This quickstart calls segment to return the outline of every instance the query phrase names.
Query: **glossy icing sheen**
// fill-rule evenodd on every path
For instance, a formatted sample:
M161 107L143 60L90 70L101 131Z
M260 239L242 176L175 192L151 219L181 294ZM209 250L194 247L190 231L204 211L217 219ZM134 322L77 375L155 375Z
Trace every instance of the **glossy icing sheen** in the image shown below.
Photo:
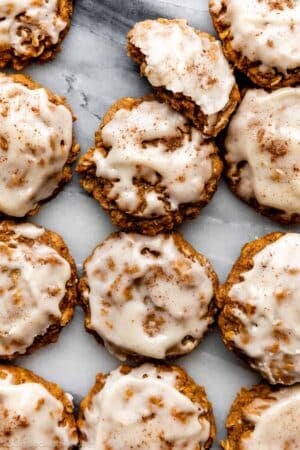
M77 443L76 435L76 431L68 426L64 426L60 422L63 416L63 411L64 407L61 401L55 398L43 385L36 383L26 382L22 384L14 384L12 377L8 373L6 378L0 378L0 396L1 400L0 413L0 449L37 450L41 448L44 450L67 450Z
M261 62L264 66L277 68L283 72L289 69L294 69L300 66L300 0L211 0L211 6L212 12L218 14L221 10L222 6L226 4L226 11L221 13L222 22L230 26L232 38L231 42L234 49L239 51L251 61L256 62Z
M145 74L153 86L157 87L162 86L175 93L181 93L190 98L197 104L206 115L212 115L222 111L229 101L230 94L235 84L235 80L231 69L222 52L220 42L203 35L199 35L192 27L188 26L186 20L177 20L166 22L162 22L155 20L148 20L136 24L130 34L130 40L133 45L141 50L146 60Z
M0 82L0 207L0 211L11 216L21 217L25 215L36 206L38 202L49 197L58 186L62 174L62 170L67 160L72 144L72 114L64 105L56 105L50 101L46 90L42 88L33 90L13 81L4 75L0 75Z
M108 197L115 200L119 208L123 211L145 217L161 216L169 210L175 210L183 203L196 202L200 200L207 182L212 175L211 154L215 152L215 146L209 141L205 141L201 133L194 128L187 128L185 118L172 110L167 105L154 101L144 101L132 109L121 109L117 111L112 119L102 128L102 137L105 147L110 149L106 157L96 150L93 155L97 170L96 175L113 181ZM164 141L152 142L157 139L171 139L177 138L182 141L170 148ZM147 186L146 192L140 190L135 180L146 180ZM145 201L144 208L137 210Z
M296 386L286 389L282 389L276 393L272 393L269 399L255 399L251 404L244 408L243 413L245 419L251 423L255 427L253 432L249 436L242 439L241 446L241 450L296 450L300 450L300 422L299 418L300 402L300 387Z
M16 54L27 56L37 56L43 52L44 48L43 42L46 38L50 40L52 44L57 44L61 31L65 29L67 23L61 19L57 12L58 0L0 0L0 41L1 47L13 48Z
M225 158L231 166L230 173L234 173L238 164L243 161L248 162L240 170L240 181L237 187L237 191L240 196L248 201L252 196L262 205L279 209L289 214L300 213L300 153L299 149L300 135L300 88L283 88L271 93L262 90L254 89L248 90L229 127L225 145L227 153Z
M213 286L208 274L208 266L202 266L194 257L187 257L178 249L172 236L164 235L149 237L133 234L121 233L117 236L113 235L97 248L85 266L89 290L84 293L89 302L91 314L91 327L103 337L108 347L110 342L117 346L149 357L164 358L167 352L174 346L178 346L177 353L191 351L212 321L212 317L205 317L213 295ZM186 336L191 336L195 339L181 342Z
M85 419L85 424L82 430L87 436L87 441L82 443L82 450L103 450L107 449L114 450L134 449L149 450L158 450L169 447L170 442L172 450L182 450L186 449L195 450L200 447L208 440L210 432L210 423L202 416L206 411L198 404L193 402L176 389L176 376L173 372L160 371L150 364L146 364L138 368L133 369L129 374L123 374L117 369L109 375L102 390L93 397L91 406L84 411Z
M8 242L0 241L0 289L1 293L0 312L0 355L11 355L16 352L23 353L33 342L36 336L44 334L51 323L61 317L60 303L66 292L66 284L71 275L70 264L52 248L39 242L23 243L17 241L17 237L23 236L29 239L36 239L44 234L44 230L31 224L23 224L13 227L15 235L12 235Z
M271 382L275 382L285 375L291 376L291 382L300 382L300 299L299 295L300 289L300 235L295 233L287 233L273 243L268 245L254 257L254 264L252 269L242 274L243 281L232 286L228 297L242 305L249 305L253 307L252 313L247 314L240 308L235 308L232 312L241 322L245 327L244 331L234 337L235 344L247 355L257 360L256 367L265 374Z

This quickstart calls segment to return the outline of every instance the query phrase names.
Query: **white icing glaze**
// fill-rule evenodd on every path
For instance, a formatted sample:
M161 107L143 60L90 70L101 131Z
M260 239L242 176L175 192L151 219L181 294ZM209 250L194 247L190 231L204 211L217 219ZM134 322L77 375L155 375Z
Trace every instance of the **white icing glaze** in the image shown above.
M256 399L243 410L244 416L249 422L255 426L254 431L247 437L241 440L241 450L300 450L300 422L299 418L300 402L300 386L290 387L291 388L282 389L276 393L272 393L270 399Z
M57 399L42 385L38 383L28 382L21 384L15 384L11 375L7 374L6 378L0 378L0 396L1 400L0 415L0 449L37 450L41 448L44 450L53 450L56 448L62 450L68 450L73 445L77 444L76 430L60 423L63 416L64 405Z
M60 303L66 293L66 284L71 275L70 264L52 248L39 242L34 242L31 246L26 243L17 242L16 237L21 235L32 240L41 236L44 230L31 224L22 224L12 228L17 236L12 235L8 242L0 242L0 290L1 294L0 311L0 355L11 355L16 352L23 353L33 342L35 337L44 334L51 323L61 317Z
M237 187L237 191L241 197L248 200L253 196L262 205L279 209L289 214L300 213L300 153L299 149L300 135L300 88L283 88L269 94L265 90L252 89L248 91L230 124L225 144L227 152L226 159L231 166L229 175L235 172L237 164L245 160L248 164L240 170L240 181Z
M110 351L110 343L133 352L155 358L165 358L166 354L172 347L177 346L177 353L191 351L205 332L212 321L212 317L205 317L213 295L213 286L208 274L208 266L203 266L193 257L188 258L177 247L172 235L159 235L155 237L148 237L136 234L120 233L109 238L96 250L85 266L89 290L84 293L89 302L91 314L91 328L101 335ZM186 336L191 336L195 340L182 341Z
M167 443L171 443L173 450L195 449L201 447L208 440L210 432L210 424L206 418L201 416L206 412L199 403L194 403L176 389L176 375L171 372L160 371L150 364L146 364L132 370L129 374L122 374L119 369L110 373L102 390L93 397L91 408L84 410L85 422L82 431L87 435L87 441L82 443L81 450L104 450L108 448L112 450L136 449L147 450L159 450L167 447Z
M72 144L72 114L64 105L56 105L50 101L45 88L31 90L19 83L13 82L11 78L1 74L0 79L0 184L0 211L10 216L22 217L35 207L38 202L49 197L58 186L62 174L62 170L67 160Z
M151 84L156 87L163 86L175 93L181 93L190 98L197 104L206 115L213 115L223 110L228 103L235 81L232 71L222 52L220 41L210 39L204 35L200 36L192 27L188 26L186 20L176 20L162 23L156 20L148 20L136 24L130 34L130 41L141 50L146 60L145 73Z
M58 0L0 0L0 44L2 48L6 46L13 48L16 54L28 56L37 56L43 52L44 48L44 41L46 38L50 40L52 44L57 44L60 34L66 28L67 23L61 19L57 12Z
M144 101L131 110L125 109L119 109L110 122L106 124L102 130L102 138L105 146L110 149L106 158L100 151L94 150L93 159L97 168L96 175L111 180L112 184L108 197L115 200L119 208L123 211L145 217L161 216L169 210L176 210L180 204L200 201L205 185L212 175L211 154L215 152L215 146L209 141L205 141L201 133L192 126L190 134L186 130L186 119L166 105L157 101ZM169 139L182 137L182 143L176 148L170 150L164 142L150 142L156 139ZM148 188L146 192L141 191L134 182L135 178L146 180ZM136 211L144 201L145 206L142 210ZM163 192L159 191L158 187L163 187Z
M211 0L211 6L212 12L216 14L220 13L222 6L226 5L226 11L221 13L221 21L225 24L230 26L232 38L232 47L253 62L257 61L270 68L274 67L284 72L290 69L294 69L300 66L300 0ZM280 4L280 8L276 8L276 4Z
M300 285L300 234L288 233L273 243L268 245L261 251L255 255L253 268L242 274L243 281L233 285L229 293L230 298L242 305L249 305L255 308L252 314L247 314L240 308L235 308L232 312L242 323L246 330L246 336L244 333L236 334L233 340L238 347L247 355L257 360L256 367L273 383L280 380L283 375L291 376L292 382L300 381L300 303L299 299Z

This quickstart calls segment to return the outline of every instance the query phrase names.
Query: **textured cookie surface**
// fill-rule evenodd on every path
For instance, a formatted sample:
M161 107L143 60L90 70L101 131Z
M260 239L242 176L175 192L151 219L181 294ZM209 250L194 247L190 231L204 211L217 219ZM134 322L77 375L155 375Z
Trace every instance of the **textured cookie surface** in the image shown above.
M17 356L31 351L40 346L56 340L61 328L69 322L73 315L74 304L76 300L76 271L74 263L62 239L54 233L32 224L26 223L16 225L12 222L2 222L0 228L0 290L1 294L0 309L0 358L11 359Z
M218 294L218 300L221 311L219 322L226 345L240 354L271 383L293 384L300 381L300 359L298 350L300 345L300 313L299 300L300 278L300 235L295 233L273 233L244 246L240 257L234 266L226 282L221 288Z
M75 421L73 415L73 407L71 395L64 393L57 385L48 382L35 375L31 372L17 367L0 365L0 394L1 398L0 411L0 443L1 449L10 450L38 450L42 448L46 450L68 450L78 443Z
M261 89L251 89L246 92L244 97L228 128L225 144L227 168L227 176L232 190L242 199L253 206L260 212L275 220L291 223L300 221L300 152L299 148L300 136L299 126L300 118L300 88L282 88L270 93Z
M181 450L185 449L194 450L202 450L210 448L215 434L214 420L211 407L206 397L204 389L196 385L183 370L177 367L159 366L146 364L136 368L122 366L105 377L101 374L97 375L96 384L89 395L82 401L78 425L81 433L81 449L86 450L97 449L126 450L132 449L151 450L167 449Z
M217 154L217 148L211 140L205 140L203 136L189 121L166 105L152 98L140 99L125 98L116 103L106 115L96 136L96 146L82 157L77 170L83 175L83 185L111 215L113 221L122 228L154 234L164 229L169 229L182 221L184 217L194 217L210 199L216 189L222 169L222 164Z
M198 31L187 25L185 20L175 20L160 19L156 20L147 20L136 24L128 35L128 53L140 65L142 75L145 75L154 88L157 88L157 93L173 107L187 115L201 131L209 135L216 135L225 126L229 116L235 108L238 95L234 77L231 69L222 52L220 43L210 35Z
M71 164L79 150L77 145L73 144L72 127L72 114L61 98L55 96L45 89L35 83L27 77L21 75L11 76L0 74L0 180L0 212L9 216L22 217L36 212L40 203L55 194L61 185L68 181L71 177Z
M252 389L242 389L235 400L228 416L226 425L228 433L228 439L221 443L223 450L265 450L269 449L276 450L292 450L300 448L300 422L299 418L300 398L300 388L298 385L293 387L278 389L274 389L262 384L254 386Z
M238 68L244 72L256 83L267 88L296 84L300 79L300 2L295 0L210 0L210 9L216 29L223 42L224 53Z
M112 235L98 247L85 263L85 274L80 283L82 299L86 312L86 328L96 333L103 339L106 348L123 360L128 356L143 356L162 359L192 351L202 338L208 327L213 321L214 312L213 299L217 283L217 278L206 258L199 254L178 234L163 234L153 237L148 237L131 233L120 233Z
M15 69L20 69L25 66L28 62L35 59L44 60L53 58L58 49L61 41L69 28L72 11L72 0L0 0L0 15L1 19L0 28L0 67L4 67L8 64L12 64Z

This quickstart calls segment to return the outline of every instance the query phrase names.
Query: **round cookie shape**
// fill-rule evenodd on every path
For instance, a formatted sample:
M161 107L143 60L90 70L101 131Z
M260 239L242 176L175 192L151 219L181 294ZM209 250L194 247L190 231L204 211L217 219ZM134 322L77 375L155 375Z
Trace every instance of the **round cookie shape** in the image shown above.
M158 19L138 22L128 34L128 54L140 67L141 75L145 76L154 88L157 95L162 100L167 102L170 106L188 117L200 131L209 136L216 136L226 125L239 100L239 91L231 67L223 55L221 45L213 36L190 27L185 20L179 19L170 20L166 19Z
M170 230L186 218L194 218L211 199L217 187L223 167L215 145L212 140L207 140L186 118L151 96L139 99L127 98L121 99L107 112L96 134L95 146L81 157L77 170L82 176L82 185L101 205L108 213L115 225L123 229L153 235L159 232Z
M0 309L0 359L13 359L21 355L30 353L40 347L57 340L62 327L66 326L72 318L76 301L76 291L77 277L75 264L62 238L55 233L30 223L23 223L19 224L3 221L0 226L0 290L1 294Z
M227 167L226 173L230 188L239 197L258 211L274 220L285 223L300 223L300 151L299 147L300 137L299 125L300 119L300 87L287 87L270 92L260 89L248 89L241 103L230 123L224 144Z
M71 179L72 175L71 165L79 151L79 146L73 140L73 117L70 108L61 97L56 96L24 75L12 75L0 74L0 207L0 213L10 216L19 217L36 214L41 203L55 195L63 185Z
M16 366L0 365L0 394L1 398L0 411L0 443L1 449L36 450L42 448L46 450L71 450L78 442L76 423L73 414L73 406L72 397L62 391L58 385L44 380L28 370Z
M300 398L300 389L299 385L280 389L261 384L248 389L243 388L237 396L232 406L227 419L226 426L228 435L226 440L221 442L221 447L225 450L261 450L270 449L275 450L294 449L298 449L300 445L300 422L299 418Z
M193 380L181 368L174 366L157 366L150 364L145 364L139 367L133 368L126 366L121 366L107 375L98 374L95 385L81 404L78 423L82 450L107 448L114 450L137 448L144 450L156 450L167 448L179 450L184 448L192 450L210 448L215 436L214 418L211 406L207 399L204 388L197 386Z
M113 233L97 248L84 264L84 275L79 284L82 302L86 313L85 325L88 331L102 339L106 348L117 357L122 360L129 358L140 360L146 358L163 359L191 352L202 339L209 326L214 320L215 307L213 301L218 282L217 277L210 264L204 256L198 253L178 234L162 234L152 237L131 233Z
M219 324L222 332L225 345L231 350L235 351L272 384L292 384L300 381L300 358L298 349L300 344L300 308L299 304L300 280L300 234L294 233L279 233L272 233L245 245L238 260L234 265L225 284L220 287L217 296L220 309Z
M243 72L256 84L268 89L294 85L300 82L300 4L298 0L210 0L210 12L217 32L222 42L225 55L237 68Z
M10 64L15 70L20 70L30 62L37 60L41 62L53 59L60 49L60 45L70 26L73 7L72 0L0 0L0 16L1 20L0 25L0 69Z

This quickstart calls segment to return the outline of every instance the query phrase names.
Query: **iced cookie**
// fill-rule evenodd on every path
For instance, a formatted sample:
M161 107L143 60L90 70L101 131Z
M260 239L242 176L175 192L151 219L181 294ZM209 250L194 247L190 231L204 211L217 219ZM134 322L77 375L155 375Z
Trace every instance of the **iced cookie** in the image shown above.
M86 314L85 324L88 331L102 339L107 349L123 361L127 357L138 359L146 357L160 359L177 356L191 352L202 339L209 326L213 322L215 310L213 299L218 282L217 277L210 264L204 256L198 253L178 234L161 234L154 237L148 237L132 233L114 233L101 244L86 261L84 265L84 275L80 283L81 298Z
M300 82L300 2L295 0L210 0L210 11L216 29L223 44L223 49L226 56L237 68L243 72L256 84L266 88L273 88L293 85Z
M295 450L300 448L300 418L299 414L300 404L300 389L299 385L287 388L275 389L263 384L254 386L250 389L243 388L236 398L232 406L227 419L226 426L228 434L227 439L221 443L223 450Z
M171 107L187 116L201 132L210 136L216 136L226 125L239 100L239 91L231 67L223 55L221 45L213 36L190 27L185 20L176 19L172 20L162 19L148 20L136 24L128 34L128 54L140 67L141 74L146 77L155 90L158 97L168 103Z
M97 449L122 450L138 449L142 450L175 449L204 450L210 448L215 436L214 418L211 406L207 399L204 388L196 385L194 381L181 368L174 366L155 366L151 364L145 364L139 367L133 368L126 366L122 366L107 375L98 374L95 385L81 404L78 423L80 432L81 450Z
M73 141L73 117L70 108L61 97L56 96L24 75L12 75L0 74L0 213L10 216L22 217L35 214L38 210L41 203L55 195L72 176L71 166L79 151L79 146Z
M141 99L125 98L120 100L107 112L96 134L95 147L91 148L80 160L77 170L82 176L82 185L101 205L109 214L114 224L123 229L153 235L161 231L170 230L186 218L194 218L211 199L217 187L222 171L222 163L218 155L218 151L213 141L207 139L182 115L174 111L167 105L150 96Z
M300 273L300 233L272 233L245 245L238 260L234 265L225 284L219 288L217 298L221 313L219 317L219 323L225 344L230 350L234 350L271 383L293 384L300 381Z
M43 62L54 58L56 54L60 49L60 45L70 26L72 11L72 0L0 0L0 68L10 65L17 70L21 69L30 62L36 60Z
M6 365L0 365L0 447L4 450L38 450L42 449L49 450L71 450L78 443L76 424L73 414L73 408L72 397L62 391L58 385L44 380L28 370L18 367Z
M268 92L262 89L253 89L247 90L241 104L230 122L224 144L227 167L226 174L231 188L235 194L258 211L274 220L286 223L300 223L300 127L300 88L287 88L279 89L273 92Z
M0 359L12 359L23 354L30 353L35 349L57 340L61 329L72 319L76 298L76 286L77 280L75 264L61 237L55 233L30 223L16 224L12 222L2 222L0 226Z

